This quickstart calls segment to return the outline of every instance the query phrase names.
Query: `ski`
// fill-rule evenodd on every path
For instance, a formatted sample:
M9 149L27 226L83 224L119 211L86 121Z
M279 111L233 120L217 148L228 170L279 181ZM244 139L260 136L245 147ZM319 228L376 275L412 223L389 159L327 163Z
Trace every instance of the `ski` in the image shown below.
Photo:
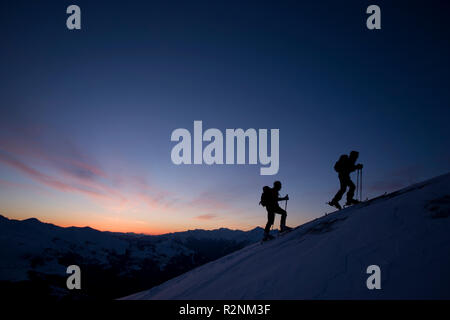
M276 238L274 236L273 238L269 238L260 240L260 244L265 244L263 243L268 242Z
M339 210L343 209L342 208L339 204L335 205L337 204L332 204L331 200L330 202L327 202L325 203L333 207L338 209Z
M296 228L290 228L290 229L282 231L281 230L278 234L278 237L280 237L288 233L289 233L295 229Z
M267 236L264 236L263 239L260 240L260 243L263 244L265 242L267 242L276 238L277 237L275 237L271 235Z
M283 236L298 228L299 227L295 227L288 230L283 231L279 231L276 236L271 236L267 238L263 238L260 242L262 245L262 243L270 241Z

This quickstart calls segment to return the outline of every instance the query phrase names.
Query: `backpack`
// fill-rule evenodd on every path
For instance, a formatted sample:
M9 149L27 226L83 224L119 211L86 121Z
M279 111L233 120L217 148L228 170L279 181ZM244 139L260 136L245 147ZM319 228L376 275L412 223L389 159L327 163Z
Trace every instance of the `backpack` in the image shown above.
M348 160L348 156L344 154L345 155L341 155L339 159L335 164L334 166L334 170L339 173L340 172L345 168L345 165Z
M264 186L263 188L263 192L261 195L261 199L259 203L261 205L264 207L265 207L270 204L272 195L271 192L271 188L267 186Z

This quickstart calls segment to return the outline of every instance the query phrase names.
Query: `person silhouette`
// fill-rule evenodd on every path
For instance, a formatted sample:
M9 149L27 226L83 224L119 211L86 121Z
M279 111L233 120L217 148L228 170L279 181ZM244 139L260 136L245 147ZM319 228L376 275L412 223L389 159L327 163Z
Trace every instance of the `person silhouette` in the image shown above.
M287 212L279 206L278 201L285 201L289 200L288 195L280 199L279 192L282 186L280 181L275 181L273 184L273 188L265 187L263 188L262 203L266 208L267 212L267 223L264 232L264 240L270 239L274 238L269 234L270 229L274 222L275 217L275 213L281 214L280 229L281 232L287 231L292 229L286 225Z
M347 194L347 201L346 205L351 205L359 203L359 201L353 198L355 191L355 185L350 177L350 173L354 172L355 170L364 168L362 164L356 164L359 154L357 151L351 151L349 156L343 154L336 163L334 169L338 172L338 176L340 183L340 188L334 197L329 203L329 205L334 206L340 209L342 208L339 202L346 191L347 187L349 187Z

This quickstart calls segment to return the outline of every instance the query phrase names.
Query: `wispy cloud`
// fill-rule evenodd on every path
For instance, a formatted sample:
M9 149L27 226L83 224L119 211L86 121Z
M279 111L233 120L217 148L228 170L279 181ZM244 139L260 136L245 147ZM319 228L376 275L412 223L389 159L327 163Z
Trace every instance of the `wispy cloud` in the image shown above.
M214 191L205 191L195 198L193 200L189 201L187 205L194 208L214 209L217 210L227 210L231 208L230 201L226 199L224 195L217 191L213 192Z
M64 134L53 129L41 126L33 126L30 128L15 128L2 131L2 135L0 135L0 149L9 153L17 157L22 157L28 160L60 170L70 176L84 180L93 180L99 178L107 178L106 174L93 159L85 154L68 138Z
M0 152L0 162L8 165L27 175L36 181L53 188L62 191L76 191L84 193L89 195L96 196L103 196L103 193L97 190L82 187L78 187L73 185L68 184L48 175L41 172L28 166L20 161L9 155L2 152Z
M208 220L217 219L218 217L217 215L213 214L204 214L202 215L196 216L195 218L199 220Z
M121 176L114 173L109 173L104 169L91 157L81 151L74 142L62 133L49 128L34 126L30 128L3 128L0 132L0 163L10 167L30 178L34 181L58 191L69 193L78 193L88 196L109 208L127 208L137 206L142 203L149 209L160 207L168 208L174 202L171 198L171 193L151 185L143 178L138 178L131 176Z
M176 194L148 180L148 172L136 172L131 169L125 173L116 171L101 165L101 161L95 159L84 151L71 139L63 132L43 126L34 126L0 129L0 164L10 167L38 184L34 186L38 192L49 190L38 186L45 186L54 191L84 195L107 211L115 214L130 213L136 213L140 216L154 212L176 213L180 212L211 212L197 217L198 220L208 220L217 219L217 213L222 213L230 209L230 205L223 193L209 190L192 199L184 194ZM16 184L8 179L3 181L2 186L20 188L22 184ZM27 188L33 187L30 183Z

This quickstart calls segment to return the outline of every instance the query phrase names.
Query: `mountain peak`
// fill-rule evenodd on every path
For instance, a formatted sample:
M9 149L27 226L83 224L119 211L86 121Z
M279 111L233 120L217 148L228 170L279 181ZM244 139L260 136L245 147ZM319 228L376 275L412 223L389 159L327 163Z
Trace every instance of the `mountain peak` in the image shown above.
M33 218L30 218L23 220L23 222L37 224L41 224L42 222L36 218L32 217Z

